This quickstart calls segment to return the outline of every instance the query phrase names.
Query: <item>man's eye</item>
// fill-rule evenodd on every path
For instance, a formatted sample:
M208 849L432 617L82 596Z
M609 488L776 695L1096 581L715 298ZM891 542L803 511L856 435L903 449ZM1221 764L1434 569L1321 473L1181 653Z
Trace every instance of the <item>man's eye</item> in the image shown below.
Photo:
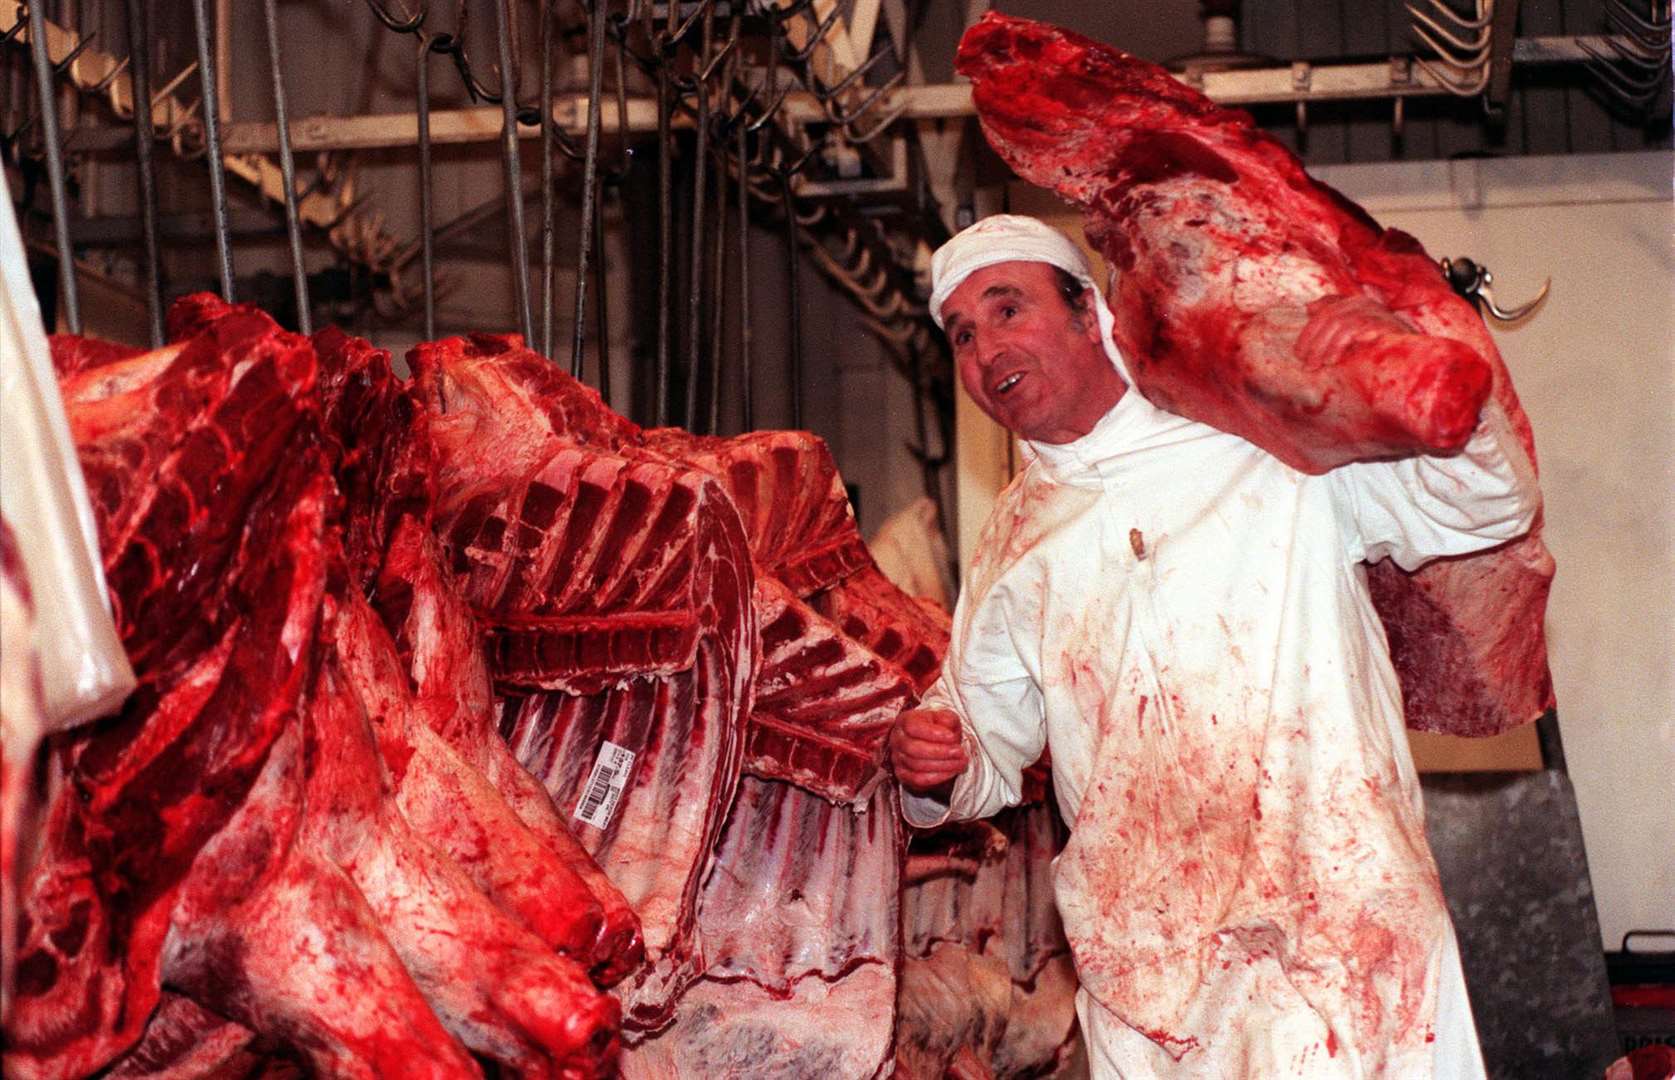
M971 339L971 335L969 331L961 330L955 334L955 345L961 347L968 345Z
M1010 319L1015 316L1019 309L1014 305L1006 305L1001 308L1002 317Z

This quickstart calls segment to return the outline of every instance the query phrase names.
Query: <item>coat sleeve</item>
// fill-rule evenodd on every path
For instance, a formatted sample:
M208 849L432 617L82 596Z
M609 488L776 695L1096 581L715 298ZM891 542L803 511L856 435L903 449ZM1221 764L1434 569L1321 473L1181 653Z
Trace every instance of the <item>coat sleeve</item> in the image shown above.
M987 817L1021 801L1021 773L1039 758L1046 741L1044 707L1040 690L1020 655L1020 646L1006 620L1003 603L991 596L972 612L956 611L953 637L939 679L924 696L920 708L946 708L958 714L970 765L956 780L947 803L903 790L901 794L904 819L916 827L933 827L949 820Z
M1499 404L1491 400L1484 410L1476 431L1460 453L1445 457L1421 455L1392 461L1354 462L1328 473L1335 500L1345 512L1346 540L1352 558L1375 562L1388 556L1409 572L1438 556L1469 554L1513 539L1529 531L1541 504L1534 468Z

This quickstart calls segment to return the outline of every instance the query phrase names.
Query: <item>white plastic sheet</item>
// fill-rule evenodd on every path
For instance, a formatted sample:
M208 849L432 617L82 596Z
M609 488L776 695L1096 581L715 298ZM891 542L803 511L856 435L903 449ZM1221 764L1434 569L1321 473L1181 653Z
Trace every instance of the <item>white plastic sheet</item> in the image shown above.
M113 711L134 687L134 676L113 625L99 554L95 524L55 378L47 340L10 199L0 199L0 510L18 538L36 607L35 642L41 661L48 732L59 731Z

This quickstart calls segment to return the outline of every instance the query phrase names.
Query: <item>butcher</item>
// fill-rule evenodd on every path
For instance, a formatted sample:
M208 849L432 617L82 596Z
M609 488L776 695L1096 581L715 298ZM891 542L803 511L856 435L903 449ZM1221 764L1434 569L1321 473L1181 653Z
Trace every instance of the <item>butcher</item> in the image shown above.
M1081 983L1077 1006L1095 1077L1484 1077L1454 935L1423 829L1421 798L1385 634L1370 602L1363 564L1389 557L1405 568L1498 545L1527 531L1539 505L1532 469L1500 409L1491 402L1460 454L1350 463L1316 476L1297 471L1246 440L1158 409L1135 391L1111 334L1112 319L1078 247L1038 220L1002 215L976 222L935 253L930 311L949 338L962 385L983 411L1019 437L1024 464L985 524L954 615L953 637L938 683L893 728L889 748L907 822L920 827L990 815L1020 801L1020 773L1049 750L1056 800L1072 833L1055 869L1056 896ZM1369 302L1361 326L1398 317Z

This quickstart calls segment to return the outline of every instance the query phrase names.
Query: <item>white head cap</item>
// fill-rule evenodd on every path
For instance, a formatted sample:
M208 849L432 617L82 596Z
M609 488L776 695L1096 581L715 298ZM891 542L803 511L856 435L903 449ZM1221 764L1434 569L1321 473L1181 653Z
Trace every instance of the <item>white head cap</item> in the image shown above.
M1125 381L1133 382L1112 338L1113 318L1081 249L1060 231L1033 217L1001 214L985 218L964 229L939 248L932 257L932 292L928 308L939 328L943 327L942 305L969 275L987 266L1011 261L1039 261L1067 271L1096 293L1094 307L1106 353Z

